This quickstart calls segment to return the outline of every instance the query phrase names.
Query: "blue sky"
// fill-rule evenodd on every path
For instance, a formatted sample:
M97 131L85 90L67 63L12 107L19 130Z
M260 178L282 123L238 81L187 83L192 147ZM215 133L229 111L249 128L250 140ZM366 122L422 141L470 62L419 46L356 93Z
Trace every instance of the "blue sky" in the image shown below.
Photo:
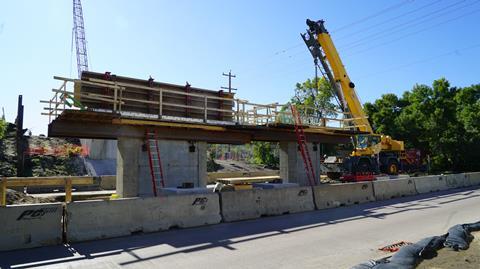
M351 78L355 82L358 93L363 102L372 101L386 93L400 94L417 83L430 84L435 78L446 77L454 86L466 86L479 83L480 41L480 2L476 0L394 0L264 1L192 0L162 1L82 0L83 5L89 56L90 70L99 72L110 71L115 74L146 79L150 75L158 81L183 84L187 81L194 86L217 90L228 82L221 74L231 69L237 76L232 85L238 89L237 97L260 103L285 102L292 96L295 83L314 76L312 59L298 34L306 29L305 19L324 19ZM72 1L52 0L48 1L0 0L0 106L5 108L7 120L13 121L16 113L17 94L24 94L25 116L25 127L32 129L34 133L46 133L48 119L40 114L44 105L38 101L52 97L51 89L60 85L53 79L53 75L77 77L75 55L71 52L72 32Z

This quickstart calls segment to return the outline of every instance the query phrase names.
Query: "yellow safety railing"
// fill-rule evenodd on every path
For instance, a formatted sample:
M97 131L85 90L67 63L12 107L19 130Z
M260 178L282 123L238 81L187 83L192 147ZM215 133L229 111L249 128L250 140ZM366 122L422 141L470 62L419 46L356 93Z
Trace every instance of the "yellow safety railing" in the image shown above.
M7 188L9 187L44 186L65 186L65 202L72 202L72 187L82 185L90 185L94 184L94 177L65 176L65 177L4 177L0 179L0 206L6 206L6 202Z

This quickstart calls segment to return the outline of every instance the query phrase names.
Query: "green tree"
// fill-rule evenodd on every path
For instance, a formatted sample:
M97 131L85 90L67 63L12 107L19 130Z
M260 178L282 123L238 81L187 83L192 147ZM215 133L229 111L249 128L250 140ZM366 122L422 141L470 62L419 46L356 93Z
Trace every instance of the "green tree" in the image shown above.
M371 123L373 127L378 133L385 134L392 136L396 136L398 133L397 123L396 125L395 122L401 112L401 103L398 97L394 94L384 94L381 98L376 100L373 104L367 102L364 106L364 110L366 111L367 115L371 115L369 118Z
M3 117L1 120L0 118L0 139L4 139L3 138L5 135L6 130L7 126L7 123Z
M307 115L324 116L331 116L337 114L333 111L338 110L338 106L334 104L333 99L334 101L335 94L329 83L323 77L319 79L308 79L302 83L297 83L295 87L295 96L291 98L290 103L297 105L297 109L302 113ZM305 109L306 107L312 108L314 109Z
M257 164L260 164L265 165L272 168L277 168L279 165L278 148L278 144L276 143L254 141L256 142L252 142L253 146L253 162Z
M476 161L480 156L480 85L463 88L451 87L448 81L443 78L434 81L431 87L424 85L415 85L412 90L404 93L401 98L391 94L384 95L373 103L365 103L365 110L375 131L379 133L390 135L395 139L403 140L407 148L416 148L431 156L432 167L434 171L453 171L480 170L480 165Z

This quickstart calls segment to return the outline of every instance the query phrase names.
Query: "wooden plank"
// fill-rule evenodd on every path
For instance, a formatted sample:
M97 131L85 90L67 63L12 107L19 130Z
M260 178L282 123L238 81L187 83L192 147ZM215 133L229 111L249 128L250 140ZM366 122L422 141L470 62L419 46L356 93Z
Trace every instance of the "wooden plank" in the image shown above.
M67 203L72 201L72 179L70 178L66 178L65 181L65 202L67 202Z
M280 176L261 176L259 177L253 177L233 178L222 178L215 180L218 182L225 184L245 184L256 183L269 182L274 181L280 179Z
M7 181L5 177L4 176L1 180L0 185L0 206L6 206L6 196L7 188L6 190L7 185Z
M94 183L93 177L24 177L26 178L20 177L9 177L11 178L6 178L7 186L11 187L34 186L61 186L65 185L65 180L71 180L73 185L89 185Z
M152 121L145 120L127 119L112 119L112 123L114 124L137 125L143 125L141 126L147 125L158 126L167 127L184 128L188 128L201 129L211 131L226 131L226 128L218 126L207 125L195 124L166 122Z
M279 175L279 171L238 171L234 172L209 172L208 174L208 178L209 180L221 178L234 178L249 177L270 176L277 176Z

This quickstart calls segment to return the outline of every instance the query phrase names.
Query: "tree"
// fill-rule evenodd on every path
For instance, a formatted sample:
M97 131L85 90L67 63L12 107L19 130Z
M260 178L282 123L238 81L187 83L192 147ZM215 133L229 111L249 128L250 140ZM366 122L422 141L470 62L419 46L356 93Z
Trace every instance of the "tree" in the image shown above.
M290 103L296 105L299 112L303 113L307 115L324 116L332 116L337 114L333 111L338 110L338 106L333 103L333 100L335 96L335 93L326 79L322 77L323 78L317 79L308 79L302 83L297 83L295 89L295 96L291 98ZM306 107L312 108L314 109L306 109Z
M282 108L283 111L290 110L289 105L292 104L296 105L298 111L305 116L310 116L309 120L318 120L322 117L329 116L335 116L336 114L335 110L338 110L338 106L333 103L335 95L329 83L323 78L318 79L308 79L304 82L296 84L294 90L295 94L287 105ZM253 161L254 163L266 165L272 167L278 167L279 163L279 159L277 151L278 147L278 144L267 142L253 142ZM291 117L282 118L282 122L287 123L292 123Z
M277 168L279 164L278 149L278 143L265 142L261 142L257 141L253 143L253 162L257 164L260 164L265 165L271 168Z
M480 85L463 88L451 87L447 79L443 78L434 81L431 87L426 85L415 85L412 90L404 93L401 98L391 94L384 95L373 103L365 103L365 110L375 131L379 133L390 135L395 139L403 140L407 148L416 148L431 156L431 163L433 171L472 171L480 169L480 165L476 161L480 156Z
M395 137L398 133L397 126L395 123L395 121L400 114L401 110L399 98L394 94L384 94L381 98L376 100L373 104L367 102L364 106L364 110L366 111L367 115L371 115L370 120L373 127L378 133L387 134Z
M0 139L3 139L4 136L6 131L7 125L7 123L3 117L1 120L0 118Z

